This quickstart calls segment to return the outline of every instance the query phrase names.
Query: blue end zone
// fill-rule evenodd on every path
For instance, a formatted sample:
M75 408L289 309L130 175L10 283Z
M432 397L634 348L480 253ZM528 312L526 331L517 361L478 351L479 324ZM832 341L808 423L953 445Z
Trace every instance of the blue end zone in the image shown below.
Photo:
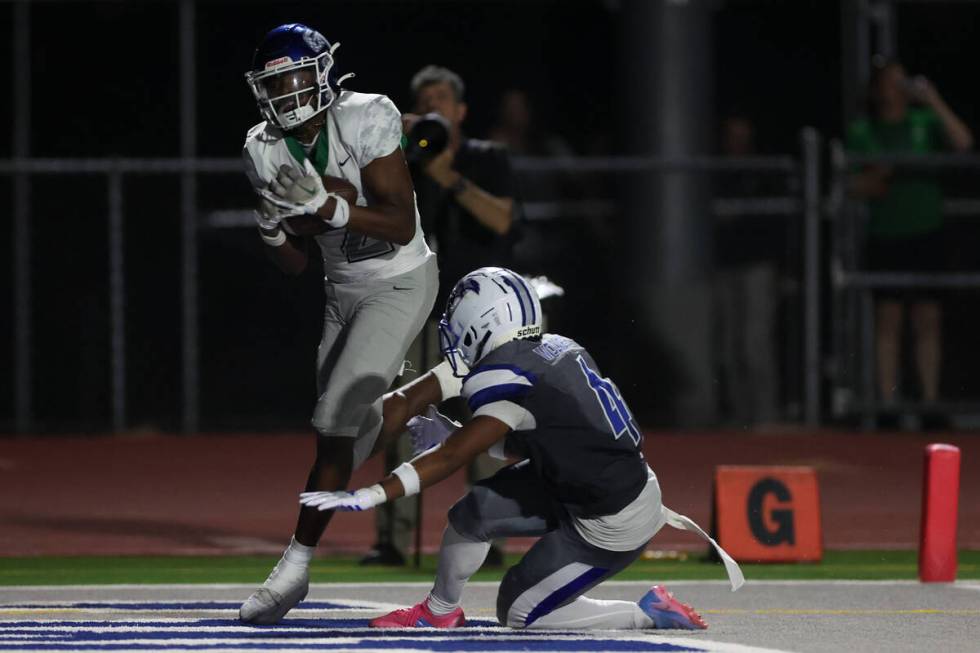
M536 651L706 651L700 647L642 640L642 633L630 632L620 639L605 633L594 637L580 631L519 631L472 623L463 628L450 630L370 629L367 619L287 619L274 626L247 626L234 619L191 619L184 621L69 621L0 621L0 650L160 650L164 649L197 650L222 649L261 650L293 649L316 650L374 650L483 651L521 650Z

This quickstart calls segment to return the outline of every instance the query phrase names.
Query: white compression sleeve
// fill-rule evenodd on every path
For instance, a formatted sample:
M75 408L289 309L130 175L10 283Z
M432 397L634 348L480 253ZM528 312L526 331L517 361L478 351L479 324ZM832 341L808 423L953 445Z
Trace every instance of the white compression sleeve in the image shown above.
M591 599L581 595L570 603L555 610L539 618L531 624L528 628L555 629L620 629L624 630L648 628L653 627L653 622L642 610L637 603L627 601Z
M436 378L439 383L442 393L442 399L444 400L456 397L461 393L462 387L462 378L456 377L449 362L444 360L430 371Z
M490 542L475 542L465 538L456 531L450 523L445 529L440 551L436 579L428 598L428 605L434 614L447 614L459 605L466 582L482 566L490 547Z

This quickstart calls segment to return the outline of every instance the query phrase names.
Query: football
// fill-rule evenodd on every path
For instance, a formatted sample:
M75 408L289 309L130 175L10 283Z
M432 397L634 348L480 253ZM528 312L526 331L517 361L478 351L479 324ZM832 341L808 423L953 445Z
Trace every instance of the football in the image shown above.
M347 180L342 178L329 176L324 176L322 179L326 191L339 195L348 201L349 204L354 205L358 198L358 192L356 187Z
M331 176L323 176L322 180L325 190L339 195L345 199L351 204L355 204L358 196L356 187L345 179ZM315 177L305 176L290 187L286 197L290 202L305 203L316 195Z
M298 216L284 219L288 231L296 235L316 235L328 230L323 221L318 218L307 216ZM336 194L347 200L349 204L354 205L358 197L357 188L346 179L330 176L323 176L322 180L325 190ZM315 195L315 178L307 176L299 180L291 187L287 197L290 201L301 203L308 201ZM330 198L327 203L331 206L334 200Z

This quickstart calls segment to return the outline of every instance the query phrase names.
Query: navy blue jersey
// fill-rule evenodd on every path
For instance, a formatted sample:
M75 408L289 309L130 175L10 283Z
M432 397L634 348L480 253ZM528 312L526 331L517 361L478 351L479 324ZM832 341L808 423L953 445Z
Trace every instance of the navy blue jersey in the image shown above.
M636 498L647 483L647 466L641 454L642 436L616 386L609 380L602 377L594 361L584 348L570 339L547 333L540 341L517 340L506 343L483 358L464 380L462 392L475 416L490 415L507 423L512 429L505 440L508 453L529 459L537 474L574 515L584 517L614 514Z

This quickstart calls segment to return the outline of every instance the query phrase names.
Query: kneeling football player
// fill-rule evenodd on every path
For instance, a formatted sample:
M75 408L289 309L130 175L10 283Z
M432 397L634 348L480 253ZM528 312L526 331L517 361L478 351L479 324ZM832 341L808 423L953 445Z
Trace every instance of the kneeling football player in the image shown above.
M440 327L441 348L447 360L414 382L386 396L384 406L385 432L398 433L406 423L419 450L429 449L372 486L352 492L305 492L300 502L324 510L365 510L399 497L413 495L449 476L483 451L520 460L477 484L450 510L433 589L421 603L372 620L372 627L457 627L466 622L459 603L466 581L479 569L494 537L540 537L503 579L497 597L498 622L516 628L590 628L613 629L662 628L700 629L707 626L694 609L674 598L663 586L654 586L638 602L593 600L583 593L632 564L664 523L696 532L716 546L735 590L744 582L737 564L693 522L663 506L656 476L642 457L642 435L615 384L603 376L587 351L573 340L554 334L542 334L540 302L533 289L517 274L504 268L482 268L463 277L452 290ZM429 406L459 393L467 400L474 416L463 426L453 423Z

